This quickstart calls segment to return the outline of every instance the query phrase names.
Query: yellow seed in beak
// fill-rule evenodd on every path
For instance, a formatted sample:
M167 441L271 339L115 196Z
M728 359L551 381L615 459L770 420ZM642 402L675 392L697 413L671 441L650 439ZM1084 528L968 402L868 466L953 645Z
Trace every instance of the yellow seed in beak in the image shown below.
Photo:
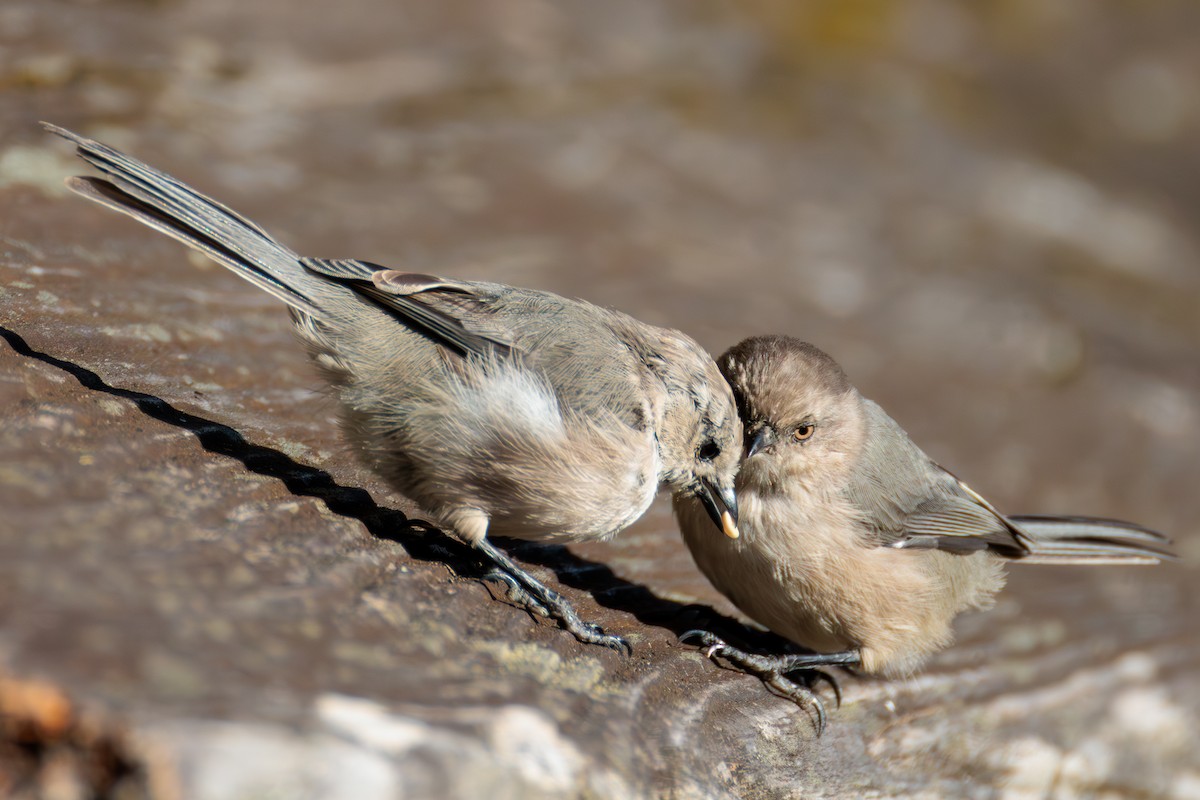
M725 510L721 515L722 529L726 536L732 539L736 539L740 537L740 532L729 511Z

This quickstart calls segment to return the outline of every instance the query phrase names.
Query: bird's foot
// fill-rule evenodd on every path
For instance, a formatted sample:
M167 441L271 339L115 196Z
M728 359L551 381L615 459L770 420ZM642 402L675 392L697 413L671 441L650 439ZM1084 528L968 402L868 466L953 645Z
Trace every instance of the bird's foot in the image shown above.
M605 633L600 626L583 620L568 601L558 593L546 586L514 562L505 554L485 539L477 546L497 566L484 578L505 584L508 601L536 615L552 618L581 642L603 646L630 654L632 649L623 637Z
M767 655L752 653L733 647L711 632L700 630L690 630L679 636L680 641L696 640L704 650L705 657L716 661L720 659L740 670L758 677L775 694L794 703L812 715L817 734L821 736L826 726L827 716L822 700L809 686L815 680L825 680L832 686L839 706L841 701L840 689L834 677L822 671L823 666L851 666L859 663L860 657L856 650L827 654L789 654ZM805 679L801 683L787 676L794 672L803 672Z
M503 585L504 601L521 608L534 615L545 617L551 617L551 610L532 596L515 577L498 567L494 567L480 579Z

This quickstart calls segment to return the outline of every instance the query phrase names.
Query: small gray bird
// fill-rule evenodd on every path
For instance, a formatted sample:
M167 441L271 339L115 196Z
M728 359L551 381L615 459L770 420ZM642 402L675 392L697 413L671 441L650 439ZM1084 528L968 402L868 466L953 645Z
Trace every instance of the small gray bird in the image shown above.
M780 335L749 338L724 353L717 362L734 391L745 433L745 456L737 482L741 537L735 540L704 535L711 526L701 506L689 497L676 497L675 510L686 542L703 574L742 611L777 634L816 652L810 655L760 656L733 649L708 632L692 632L709 650L754 673L783 693L814 701L806 690L780 681L784 672L827 665L855 665L865 672L892 676L910 674L932 653L950 643L952 618L965 609L987 607L1003 584L1005 562L1060 564L1151 564L1170 557L1164 536L1126 522L1076 517L1006 517L964 483L932 461L878 405L860 395L834 359L808 343Z
M300 338L340 402L342 428L368 466L431 515L452 535L486 554L518 603L554 617L581 641L626 648L625 641L581 620L567 601L531 576L488 541L489 534L552 542L607 539L643 515L660 487L696 498L720 531L736 536L737 507L733 484L740 453L741 430L732 396L711 357L694 341L678 331L654 327L617 312L540 291L394 271L362 261L303 258L274 240L262 228L178 181L103 144L43 122L48 130L75 143L78 155L110 178L74 177L66 185L78 194L128 215L196 249L287 304Z

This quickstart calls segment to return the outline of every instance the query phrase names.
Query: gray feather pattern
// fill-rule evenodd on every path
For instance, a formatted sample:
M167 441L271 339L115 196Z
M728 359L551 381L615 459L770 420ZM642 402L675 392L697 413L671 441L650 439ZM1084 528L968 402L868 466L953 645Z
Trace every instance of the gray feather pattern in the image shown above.
M316 293L305 289L317 286L315 277L306 278L295 253L278 243L257 225L173 178L104 145L61 128L43 123L48 130L73 142L80 156L108 176L112 182L108 187L95 179L77 178L67 183L69 188L105 205L128 214L185 243L196 247L256 285L304 313L315 313L320 304L315 301Z
M711 485L732 493L741 433L732 396L710 356L684 334L647 325L621 313L544 292L385 270L365 261L303 259L248 220L175 179L98 142L48 124L46 129L73 142L79 155L109 178L74 178L67 184L81 195L130 216L202 252L290 306L299 336L339 397L344 430L368 465L468 542L478 543L489 530L532 540L602 538L620 531L644 512L661 483L680 493ZM696 455L702 442L720 443L720 458L701 459Z
M469 330L463 320L464 314L447 313L435 307L436 295L446 292L475 300L474 306L482 306L468 285L449 282L434 276L403 275L367 262L352 260L333 260L302 258L301 263L305 268L336 281L343 281L354 291L368 298L396 316L400 322L430 337L435 343L448 347L460 356L485 356L510 357L511 345L494 337L482 336ZM381 274L399 275L402 281L378 279ZM487 315L486 308L475 308L476 314ZM403 291L391 291L392 286L403 286Z
M704 509L694 501L676 499L675 507L686 543L706 577L745 613L777 633L819 653L855 653L864 672L903 676L952 640L952 619L965 609L986 608L1003 585L1005 560L1058 564L1155 563L1169 557L1165 537L1132 524L1083 518L1006 517L975 491L929 459L877 405L861 396L829 356L791 337L769 336L746 339L719 357L723 373L732 386L754 452L746 457L738 480L741 538L732 543L712 539Z
M869 432L858 467L846 491L849 498L862 510L866 527L877 544L903 549L936 549L963 555L985 549L1029 563L1146 563L1171 558L1166 537L1130 523L1081 517L1005 516L963 482L928 458L878 405L862 398Z
M1005 519L951 474L929 459L909 438L903 429L874 402L861 397L866 426L866 432L861 456L845 490L846 496L861 512L868 537L877 545L904 548L939 549L951 552L968 553L987 548L1008 552L1021 552L1023 546Z
M1117 563L1150 563L1177 558L1169 550L1170 540L1161 534L1130 523L1107 519L1078 517L1014 516L1007 518L1021 533L1029 548L1030 554L1025 560L1031 563L1045 562L1072 563L1094 562Z

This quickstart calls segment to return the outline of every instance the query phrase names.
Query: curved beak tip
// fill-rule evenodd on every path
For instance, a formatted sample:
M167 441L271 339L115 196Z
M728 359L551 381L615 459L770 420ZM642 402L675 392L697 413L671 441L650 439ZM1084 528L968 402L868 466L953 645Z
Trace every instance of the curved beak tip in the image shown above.
M721 514L721 526L724 533L729 539L739 539L740 533L737 524L730 512L727 510Z
M736 494L732 486L720 487L715 482L708 480L701 480L696 488L696 495L701 502L714 524L730 539L737 539L740 534L738 526L738 511Z

